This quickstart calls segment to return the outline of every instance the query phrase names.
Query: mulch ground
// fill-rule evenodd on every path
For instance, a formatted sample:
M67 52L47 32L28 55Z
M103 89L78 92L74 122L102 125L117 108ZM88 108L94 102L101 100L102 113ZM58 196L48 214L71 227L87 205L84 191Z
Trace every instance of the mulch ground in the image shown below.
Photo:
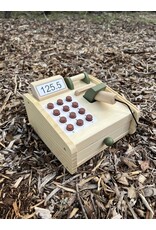
M114 17L113 13L108 13L109 17L95 15L94 19L90 16L81 17L77 15L66 16L59 19L30 19L23 17L16 19L0 19L0 218L12 219L25 218L74 218L78 219L87 218L109 218L129 219L134 218L151 219L156 217L156 147L155 143L156 125L155 87L156 67L156 23L156 14L150 13L118 14ZM132 135L128 135L78 168L78 172L71 176L33 130L28 120L22 96L29 88L29 83L39 79L45 78L55 75L72 76L84 71L95 76L123 95L141 110L141 115L136 133Z

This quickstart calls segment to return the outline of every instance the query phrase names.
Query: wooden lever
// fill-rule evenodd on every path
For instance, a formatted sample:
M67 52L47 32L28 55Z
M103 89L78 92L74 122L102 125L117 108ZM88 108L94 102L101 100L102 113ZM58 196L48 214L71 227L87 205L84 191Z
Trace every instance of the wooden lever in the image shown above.
M93 87L94 86L96 85L92 83L88 84L90 85L86 85L82 87L80 87L80 88L76 90L74 94L77 96L81 94L83 92Z

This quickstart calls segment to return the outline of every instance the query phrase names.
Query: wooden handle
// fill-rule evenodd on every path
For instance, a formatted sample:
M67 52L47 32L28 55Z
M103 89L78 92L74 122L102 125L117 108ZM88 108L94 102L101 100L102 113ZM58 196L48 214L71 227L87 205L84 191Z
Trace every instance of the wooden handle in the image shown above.
M101 91L95 96L95 100L103 102L110 104L115 104L116 101L115 100L116 95L115 94L103 91Z
M83 92L93 87L94 86L96 85L91 83L88 85L84 85L86 86L81 87L75 91L75 95L77 96L81 94Z
M72 81L76 81L84 79L85 77L84 73L82 73L77 75L76 75L72 77L71 78Z

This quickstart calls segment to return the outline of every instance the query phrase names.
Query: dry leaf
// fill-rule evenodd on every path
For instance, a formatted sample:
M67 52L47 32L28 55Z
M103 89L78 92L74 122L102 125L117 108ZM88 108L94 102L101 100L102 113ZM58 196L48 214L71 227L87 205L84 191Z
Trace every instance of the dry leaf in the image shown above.
M121 173L117 174L116 178L117 182L122 183L120 184L127 185L128 187L129 183L127 179L127 173L125 173L119 174Z
M42 183L38 182L38 189L40 193L42 189L49 181L51 181L56 175L55 171L53 174L49 174L45 176L42 180Z
M143 172L145 172L149 167L149 161L148 160L146 161L142 161L140 162L140 166Z
M135 168L137 168L137 165L132 162L129 158L126 157L122 157L120 158L123 163L127 165L130 169Z

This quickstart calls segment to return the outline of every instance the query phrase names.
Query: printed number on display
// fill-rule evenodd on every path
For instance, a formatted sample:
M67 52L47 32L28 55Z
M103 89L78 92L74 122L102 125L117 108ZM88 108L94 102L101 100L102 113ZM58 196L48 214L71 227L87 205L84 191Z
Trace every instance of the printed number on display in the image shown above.
M48 94L50 94L56 92L65 88L65 85L63 80L62 79L58 79L58 80L53 81L40 85L36 87L38 92L40 96L44 96Z

